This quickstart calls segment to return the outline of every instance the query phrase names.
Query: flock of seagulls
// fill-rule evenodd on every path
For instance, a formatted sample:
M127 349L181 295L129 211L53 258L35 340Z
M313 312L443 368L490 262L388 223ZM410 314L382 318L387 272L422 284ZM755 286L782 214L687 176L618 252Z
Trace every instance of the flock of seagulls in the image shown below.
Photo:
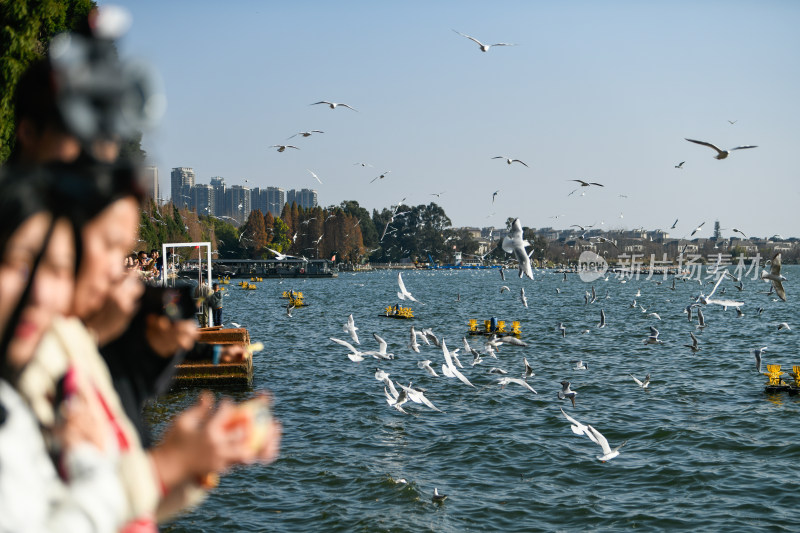
M404 347L421 357L417 364L420 374L427 379L448 379L472 389L478 389L464 372L473 376L475 367L488 359L497 360L499 351L513 350L515 346L527 346L513 336L494 336L484 339L483 346L471 346L466 336L462 338L463 347L450 350L444 338L439 338L429 327L418 330L411 325ZM380 368L376 368L374 376L383 386L384 397L389 408L404 415L416 413L408 407L416 404L436 413L447 414L426 395L427 391L410 381L402 383ZM721 272L709 295L699 294L695 301L684 309L690 323L697 319L696 330L688 332L692 343L682 345L695 354L701 349L698 336L707 326L702 308L710 305L736 309L741 317L743 302L730 299L714 298L723 281L733 277L717 265L715 274ZM368 350L362 348L354 317L351 313L342 327L350 340L329 337L332 342L347 349L346 358L359 364L369 357L388 365L397 356L389 350L389 343L378 333L372 333L378 349ZM535 250L524 237L521 219L515 218L508 234L501 242L501 248L515 261L520 280L535 281L531 257ZM601 454L595 457L605 463L619 456L625 441L613 449L604 435L591 425L580 422L559 407L574 435L584 436L601 449ZM502 390L511 384L528 393L539 395L530 382L535 378L534 369L526 357L522 357L521 371L513 375L498 366L491 367L486 373L499 376L494 383ZM771 292L782 301L787 301L783 283L787 278L781 274L781 255L775 254L768 269L760 273L760 279L771 284ZM555 397L575 408L578 392L572 389L572 382L565 379L560 382L561 388L553 391ZM727 159L733 151L756 148L756 145L744 145L724 150L708 142L685 138L686 141L713 149L717 160ZM399 300L423 304L408 291L400 272L397 277L397 296ZM475 43L484 54L494 47L508 47L517 45L503 42L486 44L469 35L453 30L457 34ZM600 182L581 179L568 180L579 185L568 194L606 187ZM648 304L649 311L634 299L630 309L638 309L647 320L661 320L661 315ZM649 334L644 340L645 345L664 345L657 327L649 325ZM651 377L649 373L641 380L632 374L628 374L642 391L650 391ZM509 166L515 163L530 168L523 160L499 154L490 159L503 161ZM326 105L332 110L342 107L358 112L348 104L323 100L309 105ZM761 371L762 357L767 350L765 346L753 350L757 372ZM585 295L584 305L595 304L599 299L594 286ZM574 372L589 372L589 362L574 359ZM304 138L323 133L320 129L297 132L288 139L299 136ZM519 301L523 309L530 304L524 287L519 288ZM431 502L441 505L447 497L435 488ZM398 212L401 202L395 208L391 220L386 224L381 240L385 237L394 218L404 214ZM597 329L608 327L605 309L599 309L600 318ZM298 146L283 144L271 145L280 153L290 149L299 150ZM566 338L568 327L561 321L556 329L561 338ZM372 179L370 183L385 179L392 171L385 171ZM595 237L590 242L617 245L602 237ZM788 323L780 323L777 331L792 331ZM279 259L289 257L274 250L269 250ZM703 228L703 222L691 232L691 238ZM512 289L504 284L500 289L500 295ZM362 167L373 167L368 162L353 163ZM322 185L322 180L312 171L306 170ZM492 204L497 199L500 189L492 193ZM683 169L686 161L681 161L674 168ZM590 226L578 226L584 234ZM738 281L737 289L741 292L745 287ZM590 329L582 329L581 334L590 334ZM500 269L500 277L505 280L504 270ZM678 223L677 218L670 229L675 229ZM665 335L669 342L669 331L665 327ZM675 277L671 287L675 290ZM444 193L432 193L438 197Z

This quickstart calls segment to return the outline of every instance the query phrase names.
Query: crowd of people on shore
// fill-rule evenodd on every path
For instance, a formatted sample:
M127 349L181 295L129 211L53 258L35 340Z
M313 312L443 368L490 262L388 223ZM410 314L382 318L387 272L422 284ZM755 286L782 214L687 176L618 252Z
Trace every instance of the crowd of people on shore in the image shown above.
M50 55L27 69L16 91L16 140L12 156L0 173L0 532L152 532L176 514L200 502L221 474L238 465L273 462L279 455L281 424L267 415L271 399L264 393L240 405L203 391L191 407L178 414L156 440L141 413L145 403L168 390L174 366L184 358L213 356L214 361L233 361L247 356L243 347L200 345L196 317L191 313L174 312L162 289L145 284L160 277L158 250L129 256L136 243L143 192L138 179L139 168L119 158L121 136L100 117L95 131L77 130L63 106L63 74ZM96 18L83 33L69 35L70 45L100 50L111 45ZM97 54L86 54L83 60L90 63ZM90 107L98 99L86 98Z

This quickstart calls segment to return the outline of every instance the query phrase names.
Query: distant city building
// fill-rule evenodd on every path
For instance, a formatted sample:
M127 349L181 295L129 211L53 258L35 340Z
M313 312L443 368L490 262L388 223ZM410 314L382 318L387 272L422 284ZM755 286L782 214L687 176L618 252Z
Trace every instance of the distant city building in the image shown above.
M179 206L189 205L191 200L190 193L191 187L195 185L195 173L193 169L189 167L177 167L172 169L171 174L171 198L173 203Z
M200 215L216 215L215 206L215 190L213 186L205 184L198 184L191 187L190 191L191 203L191 209L195 210Z
M298 207L305 208L312 208L317 206L317 190L307 189L296 190L292 189L287 192L286 199L286 203L291 204L296 203Z
M244 223L251 211L251 189L239 185L234 185L226 190L225 198L226 208L226 215L236 219L239 224Z
M267 203L267 210L275 217L279 217L286 202L286 194L284 189L276 187L266 187ZM315 204L316 202L316 194L315 196ZM265 215L266 211L264 211Z
M144 183L145 193L148 200L152 199L158 204L160 203L159 186L158 167L154 166L148 166L144 168Z
M212 177L210 180L210 185L214 190L214 215L219 216L231 216L226 213L225 207L226 205L226 187L224 178L220 177Z

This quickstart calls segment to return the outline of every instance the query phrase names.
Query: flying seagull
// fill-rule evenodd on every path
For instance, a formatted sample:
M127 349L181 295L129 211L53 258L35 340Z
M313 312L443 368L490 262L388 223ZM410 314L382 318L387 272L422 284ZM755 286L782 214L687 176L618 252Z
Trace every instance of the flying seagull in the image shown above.
M324 184L323 183L320 179L314 172L309 169L306 170L312 175L313 179L314 177L320 184Z
M355 326L354 321L353 315L351 313L348 317L348 321L344 324L343 329L344 332L349 333L352 339L356 344L360 344L358 337L357 331L359 328Z
M496 157L492 157L492 159L505 159L505 160L509 166L510 165L515 162L519 163L527 167L529 166L521 160L509 158L505 156L494 156Z
M515 383L520 385L526 388L535 394L539 394L523 379L519 378L503 377L498 380L498 384L501 385L501 388L505 388L505 386L511 383Z
M374 178L369 182L372 183L377 180L380 179L384 179L387 174L391 172L392 171L386 171Z
M646 390L650 383L650 374L648 373L645 378L644 381L640 381L639 379L632 375L630 375L637 384L640 387Z
M786 296L782 281L786 281L787 278L782 275L781 274L782 257L779 251L773 258L771 262L770 272L762 271L761 276L762 279L771 280L775 292L782 301L786 302Z
M570 382L565 380L561 382L562 390L557 393L558 398L562 400L568 398L572 401L572 406L575 407L575 398L578 392L570 390Z
M767 346L753 350L752 352L755 358L755 363L757 372L761 373L762 358L763 352L767 350Z
M696 352L700 349L698 346L698 340L694 333L690 332L690 335L692 339L692 344L688 344L683 346L690 348L692 352Z
M587 182L583 180L578 179L574 179L572 180L567 180L569 181L573 181L579 183L581 187L588 187L592 185L603 187L605 186L601 184L594 182Z
M454 32L464 37L469 39L477 44L482 52L487 52L493 46L516 46L515 44L507 43L497 43L489 45L485 44L470 36L457 31L453 29Z
M600 445L603 453L604 454L596 458L602 462L605 462L611 460L619 455L619 449L623 447L627 442L626 440L620 445L612 450L606 438L597 430L590 425L586 425L588 429L596 439L595 442Z
M697 144L709 147L713 149L717 152L716 159L721 160L727 158L732 151L736 150L745 149L755 148L758 146L752 145L740 146L736 147L726 150L722 150L716 146L710 143L686 138L684 139L688 141Z
M588 437L593 442L598 443L596 437L588 430L588 426L581 423L569 415L560 407L560 409L565 418L571 423L571 429L575 435L584 435Z
M492 194L492 203L494 203L496 197L500 191L499 189Z
M348 342L341 340L336 338L330 337L330 341L331 340L349 349L351 351L347 355L350 360L354 362L359 362L364 360L363 353L358 350Z
M270 248L266 248L266 249L274 254L275 254L275 259L279 261L281 261L290 258L295 258L295 256L287 255Z
M312 131L307 131L299 132L295 134L288 138L289 139L290 139L299 135L306 138L310 136L314 133L324 133L323 131L319 130L310 130Z
M676 169L682 169L685 162L686 161L683 161L676 165L675 166Z
M398 283L400 291L397 292L398 298L402 300L408 299L408 300L420 303L417 299L412 296L410 292L408 292L403 282L401 273L398 273Z
M309 105L327 104L330 108L330 109L334 109L339 106L345 107L350 109L354 111L358 111L354 109L354 108L347 104L343 103L338 103L326 101L320 101Z
M299 148L295 146L291 145L273 145L269 147L272 147L277 148L278 153L279 152L284 152L287 148L291 148L299 150Z
M519 277L522 278L525 274L533 281L533 275L530 260L525 248L531 244L523 239L523 232L520 220L518 218L513 221L511 230L508 236L503 239L502 246L503 250L507 253L513 253L519 264Z

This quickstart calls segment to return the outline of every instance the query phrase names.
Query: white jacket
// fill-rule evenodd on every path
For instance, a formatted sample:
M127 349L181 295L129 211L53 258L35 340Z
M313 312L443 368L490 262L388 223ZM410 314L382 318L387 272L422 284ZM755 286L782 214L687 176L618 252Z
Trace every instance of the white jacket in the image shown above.
M0 379L0 401L8 413L5 422L0 427L0 532L29 533L62 532L116 532L123 522L126 506L124 493L118 477L116 461L89 444L69 451L65 456L64 467L70 484L64 484L58 476L50 458L36 420L28 406L8 382Z

